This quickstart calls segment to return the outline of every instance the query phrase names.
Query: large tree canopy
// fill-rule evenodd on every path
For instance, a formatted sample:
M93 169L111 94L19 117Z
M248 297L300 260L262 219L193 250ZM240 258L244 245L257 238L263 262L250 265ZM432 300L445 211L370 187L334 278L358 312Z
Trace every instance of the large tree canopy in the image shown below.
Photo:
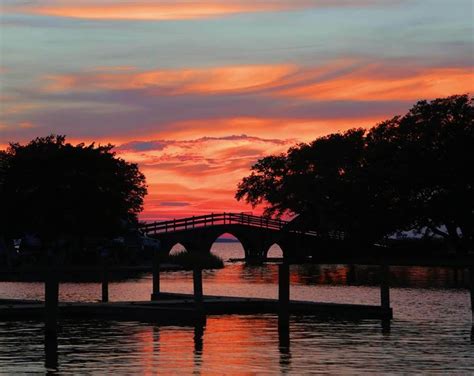
M255 164L250 175L242 180L238 187L236 198L245 200L253 205L266 204L266 215L289 213L300 215L306 224L317 228L321 231L343 230L350 238L367 241L375 241L397 231L414 229L431 231L446 238L458 249L467 249L473 245L474 213L474 147L473 101L466 94L436 100L419 102L404 116L385 121L369 130L355 129L322 137L308 144L297 145L282 155L265 157Z
M131 164L115 156L112 145L100 146L79 144L75 145L66 142L65 136L53 136L38 138L25 145L11 144L7 150L0 153L0 227L3 233L10 237L18 236L26 232L36 233L44 241L50 241L61 235L76 236L104 236L117 234L125 223L137 221L137 215L142 209L143 199L147 192L144 175L140 172L136 164Z

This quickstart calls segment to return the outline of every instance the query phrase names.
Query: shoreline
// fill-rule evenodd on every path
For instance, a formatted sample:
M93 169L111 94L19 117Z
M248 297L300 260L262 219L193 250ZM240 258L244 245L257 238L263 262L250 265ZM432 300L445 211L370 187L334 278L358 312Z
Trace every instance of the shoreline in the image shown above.
M61 282L102 282L105 271L107 274L107 279L113 282L125 279L131 279L136 278L145 273L152 273L152 265L139 265L137 266L112 266L105 269L101 266L66 267L60 270L58 269L54 270ZM44 282L45 276L52 272L52 269L40 267L22 267L15 269L0 268L0 282ZM185 270L182 266L174 264L161 264L159 270L168 272Z
M474 267L474 254L460 256L458 255L435 255L428 259L422 256L376 256L372 255L352 256L342 255L336 256L324 255L303 260L287 260L291 264L321 264L325 265L332 264L359 265L377 265L400 266L440 267L466 267L464 268ZM282 262L283 258L268 258L262 262L275 263ZM245 262L245 258L233 258L227 261L233 263L238 262Z
M429 258L418 256L376 256L372 255L358 256L320 256L302 260L287 260L290 264L301 265L315 265L319 264L324 265L338 264L345 265L378 265L416 267L437 267L474 268L474 254L467 255L437 255ZM106 271L109 281L117 281L138 278L141 274L152 273L152 265L137 265L135 266L112 266L105 269L101 266L67 267L61 270L55 270L61 282L101 282ZM0 268L0 282L43 282L46 275L52 272L51 268L33 267L21 267L16 269ZM231 258L227 262L231 263L244 262L255 265L270 263L281 263L284 258L269 258L256 262L242 258ZM167 272L186 271L192 269L176 264L164 263L160 265L160 272Z

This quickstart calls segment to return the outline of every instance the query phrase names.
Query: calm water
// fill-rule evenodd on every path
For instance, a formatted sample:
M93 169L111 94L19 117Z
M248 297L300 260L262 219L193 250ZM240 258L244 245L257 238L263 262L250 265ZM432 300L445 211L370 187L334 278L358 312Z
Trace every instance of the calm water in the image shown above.
M391 272L391 297L395 315L390 334L383 333L379 320L348 321L315 319L311 317L291 317L288 331L278 331L278 318L273 315L244 316L236 315L208 317L205 327L159 326L135 322L65 321L57 342L58 372L62 374L130 374L134 373L153 374L259 374L280 373L297 374L320 373L354 374L369 373L474 373L474 341L471 335L471 316L469 295L467 289L468 271L444 268L392 267ZM378 304L377 267L328 266L291 266L292 299L340 302ZM34 322L0 322L0 373L45 372L45 353L42 323ZM204 289L207 294L271 297L277 297L277 266L272 264L256 267L228 263L223 270L204 272ZM110 300L126 300L149 299L152 277L145 275L134 280L112 283L110 287ZM75 301L93 301L100 298L100 285L92 283L61 284L60 299ZM43 285L35 283L0 283L0 297L42 298ZM192 292L192 275L187 272L162 273L162 291ZM216 244L214 251L225 258L242 256L239 244Z

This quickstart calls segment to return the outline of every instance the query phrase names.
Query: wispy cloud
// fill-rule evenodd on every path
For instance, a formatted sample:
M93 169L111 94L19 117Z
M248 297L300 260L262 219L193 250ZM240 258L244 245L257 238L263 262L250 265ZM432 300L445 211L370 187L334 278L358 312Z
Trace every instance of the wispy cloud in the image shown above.
M351 71L336 77L317 80L319 81L311 84L311 77L305 82L280 91L279 95L304 98L311 100L321 100L334 101L338 100L367 101L410 100L415 101L424 98L433 98L471 91L474 87L474 71L472 67L462 68L434 68L400 71L395 74L384 67L376 65L370 65L360 69Z
M200 94L209 95L229 93L284 96L309 100L326 101L348 100L355 101L412 100L424 98L432 98L471 90L474 74L472 67L401 67L387 62L371 63L353 59L351 60L337 60L321 66L269 65L234 66L210 68L140 71L130 69L123 71L111 70L107 72L88 72L46 77L47 83L44 90L51 92L74 91L86 92L95 91L122 91L141 90L152 96L172 96L190 94Z
M243 135L233 135L218 137L209 137L207 136L196 139L188 140L160 140L138 141L133 141L122 144L115 149L121 152L126 151L131 152L163 151L167 147L177 146L184 149L189 149L195 147L195 144L199 146L205 143L209 143L223 141L238 142L242 141L249 142L255 142L268 143L278 145L285 145L294 140L268 139L241 134Z
M89 72L52 76L46 77L48 83L45 89L52 92L61 91L76 91L81 90L85 91L102 90L147 90L153 95L176 95L190 93L201 93L244 92L248 90L262 89L269 85L280 81L291 73L296 71L296 68L289 65L250 65L248 66L230 66L210 68L198 68L139 71L132 68L124 70L111 69L106 71L102 69Z
M247 0L205 0L201 1L191 0L140 0L136 1L126 0L104 0L100 1L86 0L44 0L40 2L22 2L7 0L3 7L4 11L11 12L71 18L105 20L187 20L220 17L244 13L277 12L304 9L328 7L348 7L379 6L381 2L373 0ZM386 4L399 3L403 0L389 0Z
M140 137L146 141L141 148L157 148L167 146L157 141L164 137L171 139L199 138L204 135L218 137L233 133L243 133L259 137L271 138L277 132L280 138L298 137L304 139L332 130L342 130L354 126L369 126L382 119L401 113L417 100L471 92L474 74L471 66L426 67L404 62L376 61L368 63L363 60L351 59L345 60L339 59L323 65L303 66L282 64L268 65L249 65L197 68L141 70L131 67L102 67L65 75L44 76L39 87L18 91L3 103L2 122L6 127L5 137L25 138L38 133L64 133L88 139L108 139L115 142ZM35 124L34 130L19 125Z
M174 207L185 207L190 205L191 204L187 202L171 201L163 201L159 202L160 207L161 206Z
M347 129L352 126L367 126L406 109L412 100L393 90L390 102L383 97L367 100L348 85L344 88L347 98L309 97L318 94L318 90L310 91L311 85L331 85L345 79L349 75L367 81L367 88L390 77L392 81L405 80L412 75L420 75L419 71L382 73L386 66L372 67L369 75L361 62L353 60L337 60L331 63L313 67L289 65L242 66L143 71L130 67L107 68L103 67L66 75L45 76L38 87L16 91L11 100L4 103L3 121L8 127L4 137L18 139L41 133L65 133L72 136L90 139L108 139L114 142L140 137L146 141L165 137L169 139L199 138L204 135L218 137L231 133L243 133L259 137L272 138L277 133L280 138L292 138L296 135L303 140L331 130ZM36 124L36 130L22 129L17 125L26 122ZM155 143L142 144L142 148L164 146ZM420 90L418 98L427 98L426 93ZM458 83L467 86L468 81ZM449 74L444 78L449 81Z

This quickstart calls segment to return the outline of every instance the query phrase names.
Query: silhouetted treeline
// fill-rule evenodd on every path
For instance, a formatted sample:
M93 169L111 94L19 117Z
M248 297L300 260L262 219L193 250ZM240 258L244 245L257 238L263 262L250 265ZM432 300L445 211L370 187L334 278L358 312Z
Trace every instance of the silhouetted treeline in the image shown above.
M142 210L143 199L147 192L144 175L139 171L138 166L115 156L112 145L99 146L67 143L64 136L52 136L37 138L25 145L11 144L7 150L0 152L0 240L11 248L11 240L21 238L33 249L38 248L42 253L58 254L68 243L82 249L86 240L104 237L111 238L121 234L132 224L137 223L137 214Z
M243 199L255 206L262 203L267 204L266 213L270 215L288 213L298 214L300 223L323 232L337 229L345 232L349 238L359 242L375 242L399 231L415 230L427 237L435 235L444 238L453 249L462 252L472 250L474 242L474 144L473 99L465 94L430 101L421 101L414 105L408 113L385 121L368 130L362 129L352 129L343 133L335 133L317 139L310 143L297 145L289 149L286 154L265 157L255 164L250 175L240 182L236 195L237 199Z

